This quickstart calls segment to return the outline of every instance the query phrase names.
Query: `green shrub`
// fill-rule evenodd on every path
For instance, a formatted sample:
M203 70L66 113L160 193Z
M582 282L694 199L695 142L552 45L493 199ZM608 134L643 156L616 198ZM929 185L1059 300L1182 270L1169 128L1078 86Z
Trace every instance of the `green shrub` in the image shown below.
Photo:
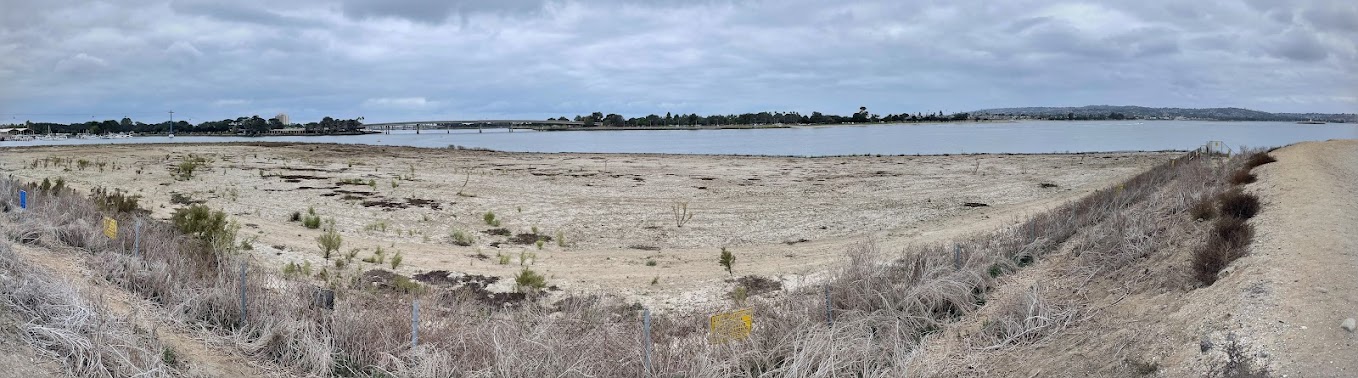
M523 268L515 277L516 288L521 291L526 289L532 291L540 290L546 287L546 278L528 268Z
M309 207L307 214L301 217L301 221L304 226L309 229L316 229L320 228L322 219L316 213L313 207Z
M392 285L396 291L405 293L416 294L421 293L423 290L422 286L418 283L404 276L399 275L395 275L391 281Z
M475 242L475 238L469 233L460 229L455 229L450 232L450 237L453 244L461 246L470 246Z
M497 219L494 213L489 211L483 215L483 219L486 224L495 227L499 227L501 223L499 219Z
M326 232L316 238L318 245L322 250L325 258L329 260L331 253L339 250L342 243L342 236L336 231L333 220L331 220Z
M221 211L214 211L204 205L191 205L191 206L177 210L173 214L171 218L172 222L182 233L205 239L224 231L228 227L225 213Z
M214 211L203 205L193 205L175 211L171 218L171 222L181 233L193 236L209 243L214 251L223 252L234 251L237 246L235 239L239 226L227 221L225 213L221 211Z
M652 267L657 265L657 261L648 258L645 263L646 266L651 267Z
M401 263L403 259L402 255L399 251L393 255L390 261L390 265L393 270L398 268Z
M724 247L721 247L721 253L719 259L719 264L725 268L729 275L733 275L733 266L735 259L734 255Z
M192 178L195 172L199 170L207 162L201 158L187 158L179 163L172 169L172 173L176 180L184 181Z
M120 190L110 191L101 187L96 187L91 192L90 197L92 202L96 203L101 210L120 213L124 213L135 212L139 210L138 203L141 195L126 195Z

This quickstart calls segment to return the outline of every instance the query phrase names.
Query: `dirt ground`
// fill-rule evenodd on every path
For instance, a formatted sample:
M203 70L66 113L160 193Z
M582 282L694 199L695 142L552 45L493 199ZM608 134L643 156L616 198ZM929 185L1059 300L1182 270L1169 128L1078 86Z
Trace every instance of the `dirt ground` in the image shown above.
M609 292L661 310L710 304L730 289L729 276L716 262L722 246L736 254L734 274L777 278L790 288L817 277L840 260L850 244L870 239L889 252L911 243L931 243L998 227L1105 186L1170 158L1175 153L1124 153L1053 155L868 156L810 158L617 154L543 154L339 145L266 145L165 145L66 146L4 150L0 155L0 170L27 180L61 177L83 191L100 185L143 196L141 205L163 219L186 201L200 201L226 212L242 225L241 235L259 264L281 268L289 262L329 267L314 239L322 232L289 220L291 213L313 209L323 219L333 219L344 240L341 252L356 250L358 259L372 257L379 246L386 252L382 267L390 269L390 258L399 252L403 259L395 271L408 275L433 270L510 277L524 265L547 276L549 284L574 293ZM207 160L187 181L174 179L172 169L191 155ZM475 236L471 246L456 246L449 235L457 229ZM691 219L677 222L673 207L686 203ZM493 212L500 227L486 224L486 212ZM510 231L511 237L487 234L498 227ZM349 269L373 269L379 264L363 263ZM510 280L501 280L499 290L509 290ZM539 246L531 241L551 237Z
M1269 368L1280 376L1358 376L1358 334L1340 328L1345 318L1358 318L1358 199L1358 140L1299 143L1271 152L1278 161L1255 169L1260 181L1250 189L1259 195L1265 207L1254 221L1257 231L1250 255L1240 260L1237 282L1256 285L1260 294L1239 306L1241 332L1252 335L1260 349L1274 355Z
M1256 228L1248 253L1225 269L1214 284L1204 287L1193 278L1189 265L1194 251L1211 229L1211 222L1197 221L1181 229L1164 230L1160 238L1168 243L1129 267L1115 271L1082 271L1077 263L1079 248L1066 248L1003 280L983 309L960 319L926 341L915 362L924 371L963 376L1083 377L1087 376L1336 377L1358 376L1358 335L1340 327L1345 318L1358 318L1358 238L1358 200L1358 140L1299 143L1270 152L1278 161L1254 168L1258 181L1244 186L1244 191L1258 195L1263 209L1248 222ZM968 342L1011 301L1039 294L1051 305L1072 309L1077 315L1066 328L1022 347L993 348Z

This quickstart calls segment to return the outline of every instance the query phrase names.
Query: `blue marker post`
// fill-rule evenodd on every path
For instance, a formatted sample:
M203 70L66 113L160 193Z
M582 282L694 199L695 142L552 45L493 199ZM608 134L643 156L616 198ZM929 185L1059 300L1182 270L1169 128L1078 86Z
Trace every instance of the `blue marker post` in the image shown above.
M27 208L27 192L23 190L19 190L19 207L21 210Z

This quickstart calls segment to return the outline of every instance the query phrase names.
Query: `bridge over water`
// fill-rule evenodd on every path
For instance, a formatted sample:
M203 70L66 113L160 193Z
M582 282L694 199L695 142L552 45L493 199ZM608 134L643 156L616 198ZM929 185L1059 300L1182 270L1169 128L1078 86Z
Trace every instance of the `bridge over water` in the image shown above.
M512 133L512 129L534 129L542 127L551 127L555 128L566 127L582 127L585 122L552 120L434 120L432 121L415 121L365 124L364 129L371 131L414 130L418 133L423 130L475 129L487 129L508 128Z

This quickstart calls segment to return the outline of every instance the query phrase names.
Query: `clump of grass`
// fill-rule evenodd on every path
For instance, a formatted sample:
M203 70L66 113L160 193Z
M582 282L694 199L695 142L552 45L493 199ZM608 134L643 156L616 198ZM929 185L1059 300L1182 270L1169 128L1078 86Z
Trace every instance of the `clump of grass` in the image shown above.
M203 203L201 201L194 200L191 196L176 192L172 192L170 196L170 200L172 204L185 205L189 205Z
M516 289L522 292L525 291L538 291L546 287L546 278L540 274L528 268L523 268L515 277Z
M498 264L501 265L508 265L511 259L511 256L506 254L502 254L498 252L497 251L497 256Z
M390 261L390 265L392 269L397 269L400 265L403 259L402 254L398 251L391 257Z
M461 246L468 246L472 245L475 241L474 236L470 233L460 229L453 229L450 233L450 238L453 244Z
M649 267L653 267L657 265L657 261L653 259L648 258L645 263L645 265Z
M557 231L555 235L555 239L556 243L559 248L565 248L566 246L565 238L564 237L564 233L561 231Z
M306 228L311 229L316 229L320 228L321 224L321 217L319 217L313 207L309 207L306 215L301 218L302 223Z
M487 211L483 216L483 221L488 225L494 227L499 227L501 223L499 219L497 219L495 214L491 211Z
M200 157L191 155L183 160L172 168L172 175L176 180L183 181L190 180L196 172L207 164L207 159Z
M542 250L544 247L544 240L542 239L538 239L535 243L538 250Z
M388 227L387 221L379 221L369 224L365 226L365 230L370 231L375 231L386 232Z

